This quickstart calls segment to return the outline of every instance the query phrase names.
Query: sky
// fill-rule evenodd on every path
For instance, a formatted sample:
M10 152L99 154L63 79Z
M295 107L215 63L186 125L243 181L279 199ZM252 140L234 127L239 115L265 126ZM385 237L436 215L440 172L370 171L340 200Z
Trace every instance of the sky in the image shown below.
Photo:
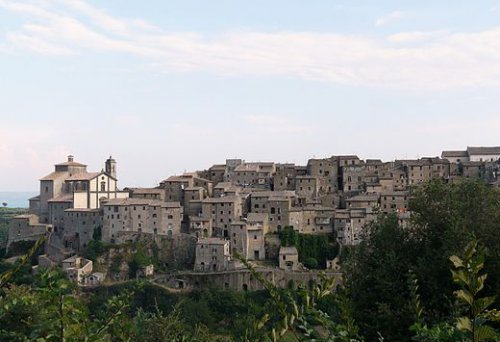
M72 154L92 171L99 171L110 154L117 160L120 186L152 186L171 175L209 167L235 157L250 161L292 162L304 165L308 158L357 153L362 159L379 158L386 160L440 155L444 149L464 149L468 146L500 146L500 1L417 1L251 0L143 0L0 0L0 191L30 191L38 189L38 179L52 171L54 165Z

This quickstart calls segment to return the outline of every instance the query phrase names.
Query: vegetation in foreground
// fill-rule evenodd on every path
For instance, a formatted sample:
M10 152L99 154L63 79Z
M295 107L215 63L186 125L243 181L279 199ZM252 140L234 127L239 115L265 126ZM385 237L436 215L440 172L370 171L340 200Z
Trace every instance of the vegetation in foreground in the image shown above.
M500 270L500 193L477 182L446 184L436 181L416 190L410 207L414 214L410 228L402 229L394 215L381 216L368 227L365 239L360 245L342 252L344 271L344 287L335 290L334 279L323 278L310 288L291 286L287 289L278 289L263 280L267 291L252 293L211 290L175 295L149 283L133 282L113 287L103 287L92 293L82 293L66 281L60 273L51 271L34 276L27 275L29 255L22 259L16 269L5 265L0 280L0 341L7 341L338 341L499 341L500 313L493 308L499 308Z

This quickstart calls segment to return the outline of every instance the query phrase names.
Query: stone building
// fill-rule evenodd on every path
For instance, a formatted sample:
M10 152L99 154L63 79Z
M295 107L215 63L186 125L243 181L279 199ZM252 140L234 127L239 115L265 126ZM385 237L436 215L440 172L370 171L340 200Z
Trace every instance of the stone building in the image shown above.
M102 217L99 209L85 209L72 208L65 210L63 238L63 242L66 248L69 248L79 252L83 251L87 246L89 242L93 239L94 234L102 227Z
M276 191L291 190L291 191L295 190L296 186L296 182L297 172L296 166L293 164L276 164L276 169L275 173L273 177L273 190Z
M469 156L467 152L468 151L443 151L441 155L442 160L443 159L447 159L450 163L459 164L457 163L468 162L469 160Z
M35 241L49 233L52 229L52 225L39 222L38 216L31 214L26 215L19 215L13 218L10 222L8 233L7 250L12 243L20 241Z
M380 207L381 211L385 213L402 212L406 212L408 209L409 195L408 191L390 191L388 192L382 192L380 198Z
M242 200L240 196L224 196L226 197L210 198L203 200L202 205L202 215L204 218L208 218L212 220L212 226L215 231L217 236L224 237L229 237L229 227L232 222L239 220L242 216Z
M104 199L119 198L124 198L128 197L128 192L119 191L117 186L116 171L116 161L110 157L105 163L105 171L87 173L87 166L81 163L75 162L73 156L68 156L67 162L56 164L54 172L40 179L40 195L30 199L30 213L38 215L40 222L53 224L56 220L60 222L64 220L64 214L61 210L61 204L71 208L77 208L94 209L99 208L100 202Z
M428 159L421 159L417 160L410 160L402 161L407 169L408 181L409 186L420 185L432 179L432 162Z
M176 236L181 233L181 226L183 215L182 208L178 202L164 202L153 200L139 199L132 198L128 199L120 199L110 200L103 205L103 222L102 237L104 241L111 242L115 241L118 232L124 232L133 233L135 232L162 235L169 237Z
M296 248L294 247L281 247L279 253L279 268L290 271L297 271L299 268L299 263L298 252Z
M150 199L153 200L164 201L165 191L159 188L127 188L123 190L130 192L129 193L129 197L132 198Z
M232 179L232 183L239 186L244 187L254 187L259 188L270 189L272 182L272 178L275 172L276 168L274 163L264 162L260 162L256 163L243 163L235 167Z
M289 212L294 204L296 199L295 192L291 191L260 191L256 192L252 192L250 196L250 211L253 213L260 213L268 215L269 228L270 232L274 233L278 232L287 225L289 224Z
M348 165L342 167L342 179L343 191L346 193L352 193L350 192L359 193L365 191L365 165L359 161L354 164ZM351 162L355 162L355 160L351 160Z
M346 201L347 203L347 208L350 209L365 208L369 209L378 208L379 206L379 195L377 194L363 194L361 195L357 195L347 199Z
M91 275L93 268L93 263L92 261L75 255L69 258L62 261L62 269L66 274L69 280L81 285L85 284L85 278Z
M160 183L160 187L164 190L165 194L164 197L166 201L178 202L184 205L184 189L194 185L193 176L191 175L182 175L180 176L172 176L168 178Z
M497 162L500 158L500 147L467 147L467 152L469 156L469 160L473 162Z
M231 260L230 249L230 243L226 240L218 238L199 238L196 244L196 253L194 270L200 272L208 272L227 271Z
M233 254L238 253L244 258L248 260L265 260L265 250L264 231L263 226L255 222L251 223L245 220L241 221L237 221L232 223L230 227L230 241L231 249Z
M328 234L333 232L333 218L335 214L335 209L330 207L326 207L319 205L308 205L308 206L297 208L293 208L290 213L289 226L293 226L294 230L304 234Z
M334 219L334 228L337 234L337 241L342 245L356 245L362 240L366 225L375 219L375 215L371 209L365 208L353 208L355 209L337 210Z
M212 219L200 216L189 216L189 234L190 234L198 238L205 238L212 237L214 234L212 223L213 225Z
M295 191L297 195L300 199L300 202L305 204L307 202L314 199L318 196L320 185L318 178L311 176L296 176L296 186Z
M241 192L241 188L232 184L231 182L222 182L217 184L214 188L213 198L214 197L235 196L239 194Z
M224 182L224 175L226 171L226 165L224 164L216 164L214 165L208 169L208 178L215 184L217 184L221 182Z
M361 163L363 163L362 162L357 155L339 155L341 156L337 156L331 157L336 159L339 167L343 167L357 165Z
M319 191L326 193L338 192L338 183L339 179L338 174L338 160L335 158L326 158L324 159L309 159L307 166L308 175L315 177L319 180Z
M481 179L485 172L485 165L483 162L479 161L470 161L468 162L462 162L461 165L461 173L463 178L472 179Z

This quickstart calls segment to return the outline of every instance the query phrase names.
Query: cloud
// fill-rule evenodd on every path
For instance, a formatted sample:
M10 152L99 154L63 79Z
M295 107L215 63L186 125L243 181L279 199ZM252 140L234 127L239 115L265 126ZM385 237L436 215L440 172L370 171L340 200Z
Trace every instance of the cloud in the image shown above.
M148 68L163 72L206 72L226 76L275 76L353 86L386 87L423 90L433 90L483 86L500 87L500 26L477 32L427 31L402 32L383 37L377 37L332 33L282 31L262 32L236 30L219 33L203 34L192 32L168 32L141 19L125 19L112 16L105 11L92 6L83 0L23 1L0 0L0 8L19 15L25 22L5 35L5 45L12 51L28 51L39 54L65 57L70 55L109 52L139 57ZM378 20L379 26L404 17L404 12L395 11Z
M392 43L413 43L428 42L432 40L440 39L441 38L445 38L450 32L446 30L439 30L437 31L422 31L402 32L391 35L387 37L387 40Z
M376 20L375 25L377 27L381 27L393 22L403 19L406 14L405 12L401 11L393 11L381 17Z

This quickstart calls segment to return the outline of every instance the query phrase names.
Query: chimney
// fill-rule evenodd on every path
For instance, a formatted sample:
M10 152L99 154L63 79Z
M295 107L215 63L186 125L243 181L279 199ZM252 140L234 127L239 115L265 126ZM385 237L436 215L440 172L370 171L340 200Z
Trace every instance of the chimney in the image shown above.
M68 155L67 160L68 158L68 162L73 162L74 160L74 156L72 155Z

